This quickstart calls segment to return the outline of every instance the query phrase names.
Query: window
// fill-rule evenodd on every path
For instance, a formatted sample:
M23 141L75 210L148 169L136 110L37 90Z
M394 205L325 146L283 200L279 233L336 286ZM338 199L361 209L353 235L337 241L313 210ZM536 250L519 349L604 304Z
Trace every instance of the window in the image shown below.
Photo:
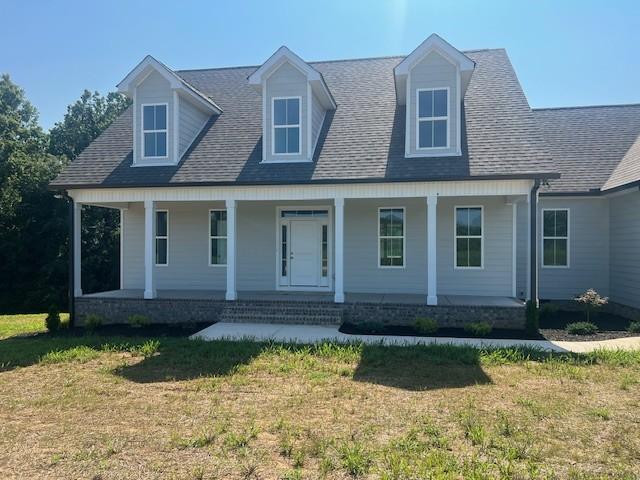
M321 251L322 255L321 264L321 276L324 278L328 276L328 225L324 224L323 223L322 227L322 238Z
M405 212L404 208L380 208L378 218L379 222L379 267L404 267L405 224L404 223Z
M568 267L568 251L569 247L568 242L568 235L569 211L566 209L557 209L549 210L543 209L543 266L548 267Z
M143 105L143 158L166 158L168 149L167 120L167 104L155 104L151 105Z
M155 258L155 265L160 266L164 266L168 265L168 211L164 210L156 210L155 235L155 247L156 251Z
M417 149L440 148L448 148L448 124L449 120L448 111L448 103L449 89L417 89Z
M483 268L483 211L482 207L455 207L455 264L456 268Z
M301 101L298 96L293 98L275 98L273 101L272 118L273 122L273 154L300 154L301 135L300 126L300 105Z
M209 227L209 232L210 242L209 249L210 253L209 262L210 266L225 266L227 263L227 214L226 210L210 210Z
M286 278L288 274L287 263L288 256L287 251L287 224L283 224L281 227L281 276Z

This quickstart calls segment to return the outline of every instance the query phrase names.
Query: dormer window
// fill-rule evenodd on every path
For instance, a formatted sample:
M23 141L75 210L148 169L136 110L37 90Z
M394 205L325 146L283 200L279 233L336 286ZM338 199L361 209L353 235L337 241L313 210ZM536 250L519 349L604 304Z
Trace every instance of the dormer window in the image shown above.
M288 97L286 98L274 98L272 111L273 117L273 154L282 155L280 154L296 155L300 154L301 136L301 128L300 124L301 110L301 97Z
M167 112L168 104L146 104L142 105L143 115L143 158L167 158L168 144L167 119Z
M449 88L440 88L438 89L417 89L417 149L448 148L449 110Z

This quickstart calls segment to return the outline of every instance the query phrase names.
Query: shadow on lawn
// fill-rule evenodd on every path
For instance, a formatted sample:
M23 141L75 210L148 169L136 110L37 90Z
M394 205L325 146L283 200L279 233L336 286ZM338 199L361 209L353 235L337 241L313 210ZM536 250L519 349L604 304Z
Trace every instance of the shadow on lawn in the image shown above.
M394 347L368 346L364 345L362 349L361 357L353 376L355 381L371 383L409 390L418 391L431 390L447 388L460 388L475 385L488 384L493 383L481 367L480 350L463 347L453 347L445 345Z

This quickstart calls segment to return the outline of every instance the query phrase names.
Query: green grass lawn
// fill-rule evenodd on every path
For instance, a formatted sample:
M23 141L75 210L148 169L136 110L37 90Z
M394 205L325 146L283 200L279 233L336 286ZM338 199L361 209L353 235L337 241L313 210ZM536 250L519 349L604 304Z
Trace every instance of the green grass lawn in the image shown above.
M446 479L639 478L640 458L640 352L597 352L586 355L559 355L519 349L478 349L444 346L387 347L356 344L303 346L245 342L202 342L173 337L83 335L64 333L53 336L42 332L44 316L0 316L0 478L197 478L278 479L317 478Z

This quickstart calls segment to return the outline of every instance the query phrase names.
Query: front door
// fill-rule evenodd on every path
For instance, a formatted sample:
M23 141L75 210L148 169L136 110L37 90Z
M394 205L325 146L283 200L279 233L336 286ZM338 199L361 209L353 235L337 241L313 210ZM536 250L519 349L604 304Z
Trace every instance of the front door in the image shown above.
M320 254L320 232L318 222L311 220L296 219L290 221L291 229L290 264L291 274L290 282L291 286L318 286L319 282Z

